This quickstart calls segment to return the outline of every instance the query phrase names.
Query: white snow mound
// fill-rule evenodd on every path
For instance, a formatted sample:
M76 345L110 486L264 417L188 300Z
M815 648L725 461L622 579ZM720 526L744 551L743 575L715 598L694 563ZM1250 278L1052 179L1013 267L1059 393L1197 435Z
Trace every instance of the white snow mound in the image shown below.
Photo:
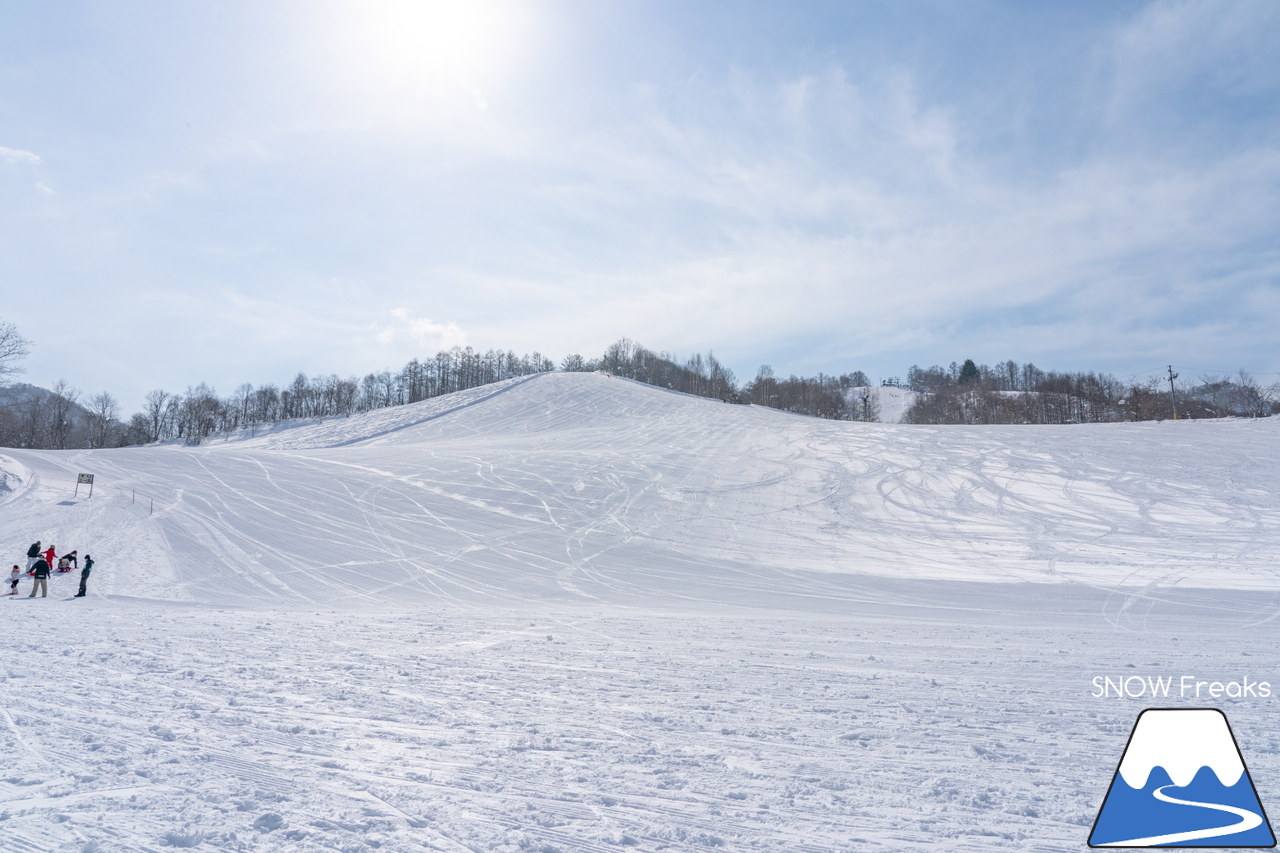
M1280 421L1178 422L1087 426L933 427L832 422L701 399L595 374L542 374L370 414L244 432L197 448L171 446L64 452L2 450L0 468L7 472L0 543L17 561L34 540L96 557L96 592L215 604L291 601L322 603L519 602L534 599L646 605L657 601L766 603L784 596L815 601L846 593L849 577L1271 589L1280 575ZM95 473L94 495L74 488L77 473Z

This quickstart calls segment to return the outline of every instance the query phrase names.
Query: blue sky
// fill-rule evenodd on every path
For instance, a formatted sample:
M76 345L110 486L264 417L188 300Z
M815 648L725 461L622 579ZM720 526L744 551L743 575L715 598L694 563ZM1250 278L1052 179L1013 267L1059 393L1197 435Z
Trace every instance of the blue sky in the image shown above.
M24 379L46 385L61 377L89 393L108 389L132 412L148 389L288 381L296 371L364 375L455 344L594 356L621 336L682 355L712 349L745 380L764 362L781 374L864 370L874 378L902 375L912 363L1032 361L1045 368L1135 373L1173 364L1187 373L1252 369L1266 383L1280 378L1280 6L1271 2L1051 3L807 2L224 2L11 3L0 11L0 316L35 342Z

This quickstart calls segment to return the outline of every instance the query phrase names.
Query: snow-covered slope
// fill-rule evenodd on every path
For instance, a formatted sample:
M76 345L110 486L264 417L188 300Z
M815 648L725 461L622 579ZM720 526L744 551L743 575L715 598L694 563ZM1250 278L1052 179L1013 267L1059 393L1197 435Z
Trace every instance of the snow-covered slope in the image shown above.
M623 603L822 601L860 595L857 577L1267 588L1280 576L1280 498L1273 486L1280 471L1280 421L1238 421L1054 427L921 427L830 422L674 394L621 379L589 374L545 374L368 415L288 427L191 449L176 446L69 452L3 450L0 465L20 487L3 492L1 547L16 560L34 539L95 554L101 592L225 604L258 601L362 602L574 600ZM94 497L71 496L78 471L96 474Z
M896 386L869 386L849 388L846 397L853 412L858 413L862 411L864 395L870 395L878 413L878 422L886 424L896 424L901 422L903 416L913 403L916 395L912 390Z
M965 851L1082 850L1138 709L1148 703L1202 705L1194 696L1097 698L1096 676L1276 680L1280 601L1272 591L1279 541L1277 422L1194 422L1096 427L934 428L830 422L702 400L602 376L549 374L358 417L254 430L197 448L170 446L95 452L0 451L0 547L17 562L33 538L98 559L87 598L73 598L77 577L55 575L47 599L20 595L0 603L12 652L0 662L0 850L84 853L131 850L556 851ZM1270 700L1232 699L1231 722L1263 800L1271 804L1280 768ZM1125 761L1183 768L1200 759L1137 752ZM72 493L77 472L96 474L92 498ZM1220 775L1232 769L1216 745L1208 759ZM1186 584L1249 589L1171 591Z

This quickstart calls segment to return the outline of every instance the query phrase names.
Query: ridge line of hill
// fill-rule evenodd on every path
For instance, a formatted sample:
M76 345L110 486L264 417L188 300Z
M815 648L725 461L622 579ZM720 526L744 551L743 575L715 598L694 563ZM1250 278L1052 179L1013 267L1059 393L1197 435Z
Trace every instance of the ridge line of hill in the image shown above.
M541 373L522 377L518 377L505 383L496 383L501 386L479 398L472 400L433 414L419 420L399 425L393 428L381 432L331 445L331 447L344 447L359 443L368 442L380 437L393 434L412 427L422 425L432 421L464 410L488 401L517 387L548 374Z

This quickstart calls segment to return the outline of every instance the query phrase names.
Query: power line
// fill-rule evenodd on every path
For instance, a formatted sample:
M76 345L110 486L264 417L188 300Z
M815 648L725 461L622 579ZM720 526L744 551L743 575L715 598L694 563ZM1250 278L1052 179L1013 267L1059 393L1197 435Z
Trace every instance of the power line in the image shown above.
M1139 371L1124 375L1126 379L1131 379L1137 376L1147 374L1159 372L1163 373L1165 369L1162 365L1162 367L1153 368L1148 370ZM1184 368L1187 369L1196 369L1194 368Z
M1164 374L1167 370L1172 370L1173 366L1169 365L1120 375L1127 380L1139 376L1156 373ZM1202 373L1211 373L1233 375L1239 371L1235 370L1218 370L1180 365L1176 367L1180 371L1190 371ZM1280 372L1268 371L1255 372L1246 370L1245 372L1256 376L1280 376Z
M1222 370L1183 366L1179 366L1179 370L1185 370L1196 371L1206 373L1211 373L1232 374L1238 372L1233 370ZM1254 375L1268 376L1273 375L1280 375L1280 372L1270 372L1265 371L1258 372ZM1245 370L1248 374L1253 372Z

